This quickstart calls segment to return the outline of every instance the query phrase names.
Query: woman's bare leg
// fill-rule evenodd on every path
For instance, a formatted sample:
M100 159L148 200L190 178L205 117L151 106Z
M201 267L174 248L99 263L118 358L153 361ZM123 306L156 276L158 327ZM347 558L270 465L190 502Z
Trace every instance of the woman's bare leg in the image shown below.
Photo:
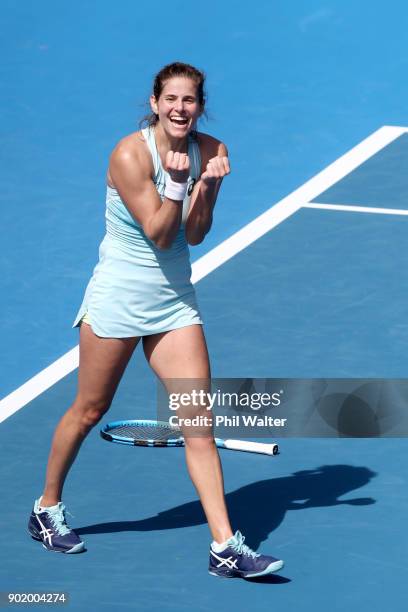
M203 379L210 380L210 364L205 339L201 325L194 325L143 338L144 351L150 365L160 379ZM193 483L197 490L214 540L221 543L233 536L225 502L223 476L219 456L212 435L202 437L187 437L185 450L188 470Z
M48 462L45 486L41 502L41 506L53 506L61 500L62 490L66 476L75 458L84 439L92 428L101 418L108 409L129 360L138 342L139 338L129 338L119 339L98 337L94 334L90 325L83 323L80 329L80 353L78 383L78 389L75 401L61 419L55 431Z

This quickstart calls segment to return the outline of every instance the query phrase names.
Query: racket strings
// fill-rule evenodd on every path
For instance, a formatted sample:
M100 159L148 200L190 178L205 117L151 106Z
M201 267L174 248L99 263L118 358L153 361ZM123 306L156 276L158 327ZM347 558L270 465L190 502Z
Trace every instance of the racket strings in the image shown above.
M179 437L181 432L174 428L164 426L152 425L121 425L109 429L109 434L122 437L129 438L136 440L152 440L165 441Z

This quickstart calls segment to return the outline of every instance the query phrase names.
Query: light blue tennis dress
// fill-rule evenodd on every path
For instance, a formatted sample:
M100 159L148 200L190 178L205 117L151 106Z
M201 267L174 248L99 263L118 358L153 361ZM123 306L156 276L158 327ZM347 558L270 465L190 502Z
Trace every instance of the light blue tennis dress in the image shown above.
M106 211L106 234L99 248L99 261L88 284L83 301L73 326L79 326L85 314L95 334L101 337L139 337L163 332L194 324L202 324L193 286L190 281L191 273L189 250L185 235L184 225L188 212L192 190L201 173L201 161L198 142L189 136L188 153L191 167L187 193L183 206L182 224L170 249L160 250L146 236L141 226L130 214L115 188L107 187ZM168 174L163 168L156 144L153 128L146 128L141 131L151 152L154 168L154 182L162 201Z

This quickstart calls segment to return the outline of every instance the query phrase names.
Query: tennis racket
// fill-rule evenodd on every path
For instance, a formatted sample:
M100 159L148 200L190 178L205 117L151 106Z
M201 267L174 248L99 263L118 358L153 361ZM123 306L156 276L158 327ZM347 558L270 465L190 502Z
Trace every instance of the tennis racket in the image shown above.
M156 447L175 447L184 446L184 439L180 428L170 425L169 423L151 420L126 420L107 423L99 432L102 438L108 441L128 445ZM216 438L215 443L218 448L271 455L277 455L279 451L277 443L263 443L228 439L224 440Z

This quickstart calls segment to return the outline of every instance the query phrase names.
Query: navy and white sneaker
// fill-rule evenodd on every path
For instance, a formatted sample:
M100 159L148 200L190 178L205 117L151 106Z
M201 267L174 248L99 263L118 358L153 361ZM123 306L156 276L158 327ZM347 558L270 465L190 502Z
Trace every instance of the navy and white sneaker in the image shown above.
M245 539L239 530L225 544L223 550L217 552L218 547L213 543L210 548L209 573L216 576L228 578L240 577L243 578L253 578L268 575L281 569L285 565L283 561L270 556L256 553L243 543Z
M77 553L82 552L85 548L84 542L79 537L76 533L67 526L65 516L65 505L61 502L54 506L43 508L38 504L40 500L36 500L29 520L28 527L29 534L36 540L41 541L44 547L50 551L65 553Z

